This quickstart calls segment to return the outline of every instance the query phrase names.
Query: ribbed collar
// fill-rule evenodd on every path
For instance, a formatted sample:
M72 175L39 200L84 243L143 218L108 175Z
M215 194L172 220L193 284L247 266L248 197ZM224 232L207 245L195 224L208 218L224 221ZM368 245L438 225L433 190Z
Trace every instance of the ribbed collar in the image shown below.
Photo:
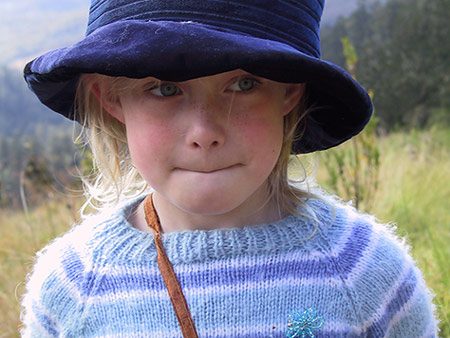
M303 248L309 251L314 249L317 244L317 239L323 236L333 221L333 209L324 202L316 199L312 199L306 202L309 209L299 208L300 213L311 215L311 211L315 212L316 220L312 216L296 215L290 215L274 223L248 226L240 228L173 232L162 235L163 245L172 264L185 264L215 260L219 260L233 257L284 252L296 248ZM97 258L115 257L114 261L134 259L147 259L154 260L156 255L156 249L152 235L141 231L133 227L127 220L130 214L144 197L126 203L104 221L97 224L85 224L81 226L93 226L93 235L89 244Z

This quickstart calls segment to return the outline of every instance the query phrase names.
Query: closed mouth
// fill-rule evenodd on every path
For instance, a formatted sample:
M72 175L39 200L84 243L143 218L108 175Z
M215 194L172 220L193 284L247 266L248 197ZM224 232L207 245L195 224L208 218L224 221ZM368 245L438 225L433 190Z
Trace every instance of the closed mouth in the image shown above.
M202 173L206 174L213 173L229 169L236 167L238 164L234 165L228 166L227 167L223 167L216 169L198 169L180 168L175 168L179 170L194 172L197 173Z

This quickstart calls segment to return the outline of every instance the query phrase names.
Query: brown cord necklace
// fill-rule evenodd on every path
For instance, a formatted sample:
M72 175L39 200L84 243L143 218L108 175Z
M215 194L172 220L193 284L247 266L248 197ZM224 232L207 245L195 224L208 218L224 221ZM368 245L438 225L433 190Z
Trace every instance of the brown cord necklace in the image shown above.
M173 307L181 328L184 338L196 338L198 337L194 323L185 298L180 285L175 274L173 267L167 256L162 243L161 236L161 228L158 216L156 213L152 199L152 194L149 194L144 201L144 206L145 218L148 226L152 229L155 242L157 249L157 262L163 279L171 300Z

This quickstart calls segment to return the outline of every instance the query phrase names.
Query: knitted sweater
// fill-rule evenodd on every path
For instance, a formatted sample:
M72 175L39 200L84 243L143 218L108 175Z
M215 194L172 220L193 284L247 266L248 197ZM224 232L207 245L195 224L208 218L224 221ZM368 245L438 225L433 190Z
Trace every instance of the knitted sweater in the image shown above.
M178 278L200 337L402 337L409 338L438 336L430 295L419 271L405 248L387 227L376 223L373 217L357 213L352 207L333 202L333 206L318 200L308 200L306 213L315 212L316 218L292 215L275 223L241 228L204 231L188 231L163 234L163 244ZM156 249L152 235L133 228L126 220L139 200L133 200L115 212L104 212L82 223L41 251L27 285L24 306L22 335L29 337L181 337L181 331L156 262Z

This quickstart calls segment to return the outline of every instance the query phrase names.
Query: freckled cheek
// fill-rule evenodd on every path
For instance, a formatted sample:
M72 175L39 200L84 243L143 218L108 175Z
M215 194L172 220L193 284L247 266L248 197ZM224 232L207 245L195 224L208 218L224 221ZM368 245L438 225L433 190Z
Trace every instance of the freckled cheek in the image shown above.
M169 155L171 151L173 132L167 125L158 125L154 124L150 125L140 125L138 124L130 126L127 123L127 136L128 144L133 161L140 172L145 177L147 172L159 165L166 165L169 159Z
M241 144L247 149L246 153L249 157L252 170L254 178L267 178L267 177L273 169L279 157L283 138L283 131L282 124L277 121L258 120L254 120L242 130L241 136L243 134L245 139Z
M247 146L257 151L267 151L272 148L274 152L277 152L281 146L283 138L283 123L282 119L263 119L253 118L242 122L240 129L240 134L244 136Z

